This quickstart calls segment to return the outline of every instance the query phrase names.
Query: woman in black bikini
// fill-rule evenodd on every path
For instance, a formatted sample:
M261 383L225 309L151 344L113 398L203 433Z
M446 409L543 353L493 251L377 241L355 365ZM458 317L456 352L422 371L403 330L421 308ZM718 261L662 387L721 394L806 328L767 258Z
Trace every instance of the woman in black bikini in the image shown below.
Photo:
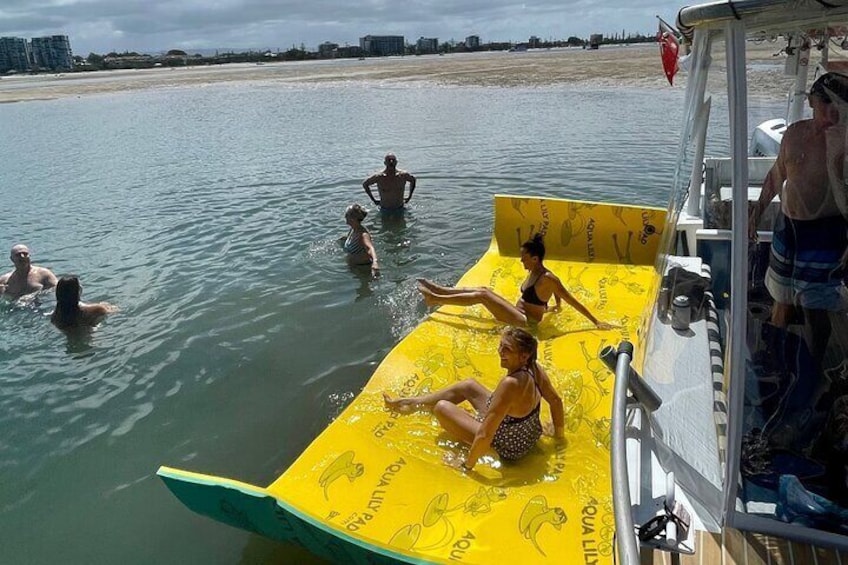
M436 306L445 304L467 306L482 304L501 322L519 326L526 326L531 323L538 323L549 309L547 305L553 295L557 303L550 311L559 310L562 299L592 322L599 329L612 329L612 325L598 320L564 287L558 277L544 267L543 262L545 251L542 235L537 234L521 246L521 262L525 269L529 271L527 278L521 287L521 295L516 304L512 304L489 288L445 287L425 279L419 279L419 290L428 306Z
M502 460L516 460L528 454L543 432L540 417L541 400L545 399L550 406L555 437L562 437L564 432L563 404L545 371L536 360L537 340L526 331L519 328L507 328L503 333L498 349L501 367L508 371L492 392L473 379L467 379L430 394L414 397L393 399L384 393L385 404L391 410L402 413L424 410L432 411L446 431L470 446L469 452L461 464L462 469L470 470L491 446ZM478 413L473 415L457 405L467 400Z

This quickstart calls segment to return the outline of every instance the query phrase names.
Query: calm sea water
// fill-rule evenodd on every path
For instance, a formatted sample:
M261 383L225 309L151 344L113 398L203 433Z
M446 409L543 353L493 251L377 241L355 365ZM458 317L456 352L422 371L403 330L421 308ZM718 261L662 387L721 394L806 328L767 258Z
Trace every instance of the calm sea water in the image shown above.
M453 283L489 245L493 193L516 193L665 206L675 159L683 90L543 88L524 89L452 88L421 84L358 83L311 85L254 82L138 92L0 106L0 200L5 204L0 230L0 257L15 242L30 244L37 264L81 276L86 300L110 300L122 308L86 338L70 340L47 323L53 299L27 306L0 303L0 561L7 563L246 563L311 561L303 551L209 521L184 509L153 474L162 463L262 484L270 483L351 400L387 352L426 315L413 281L419 275ZM373 212L367 219L381 257L383 276L378 281L345 265L336 239L345 233L342 211L349 203L367 201L360 184L391 149L418 179L418 188L405 218L388 220Z

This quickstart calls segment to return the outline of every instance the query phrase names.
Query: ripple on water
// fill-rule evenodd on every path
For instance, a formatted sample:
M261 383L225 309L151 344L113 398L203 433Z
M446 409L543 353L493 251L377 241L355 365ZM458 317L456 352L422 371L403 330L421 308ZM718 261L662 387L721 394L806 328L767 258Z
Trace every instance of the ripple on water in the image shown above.
M3 548L8 562L43 561L68 550L61 539L77 539L95 561L166 561L189 550L193 562L221 561L217 546L206 544L204 526L186 519L184 510L144 479L158 463L180 464L265 484L350 403L390 348L428 315L414 285L418 276L453 285L489 246L493 194L519 194L663 204L673 158L653 159L668 154L668 123L677 124L680 92L630 89L518 89L346 84L327 86L266 84L174 89L0 107L5 136L0 136L0 188L11 222L0 223L0 246L23 240L32 246L36 263L81 276L87 301L107 300L122 308L92 333L73 341L47 323L52 298L25 307L0 301L0 325L8 329L0 342L0 467L11 480L0 484L0 528L9 540L39 540ZM371 207L366 220L382 262L382 278L373 281L367 268L348 268L337 242L347 231L342 212L352 202L367 203L361 180L378 168L386 151L397 152L402 166L418 176L416 192L404 216L384 217ZM432 420L414 415L407 444L398 447L440 457L446 446L432 440ZM92 534L112 518L101 506L88 504L97 493L118 494L125 519L107 537ZM497 335L483 334L467 347L489 350ZM45 521L61 535L44 537L30 527ZM142 522L149 536L135 536Z

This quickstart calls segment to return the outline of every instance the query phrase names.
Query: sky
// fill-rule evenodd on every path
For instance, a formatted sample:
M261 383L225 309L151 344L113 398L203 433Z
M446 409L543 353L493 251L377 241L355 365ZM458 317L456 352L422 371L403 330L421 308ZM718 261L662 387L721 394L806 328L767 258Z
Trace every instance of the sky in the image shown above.
M390 2L385 0L0 0L0 35L27 38L49 35L68 35L74 54L133 51L154 53L175 49L186 51L231 48L285 50L302 44L311 51L324 41L358 46L360 37L367 35L404 35L407 42L414 42L420 37L437 37L441 43L450 40L462 41L467 35L479 35L483 43L494 41L526 41L532 35L545 39L564 39L570 36L586 38L592 33L654 33L657 28L656 14L673 23L678 10L687 3L682 0L535 0L522 3L518 0L411 0Z

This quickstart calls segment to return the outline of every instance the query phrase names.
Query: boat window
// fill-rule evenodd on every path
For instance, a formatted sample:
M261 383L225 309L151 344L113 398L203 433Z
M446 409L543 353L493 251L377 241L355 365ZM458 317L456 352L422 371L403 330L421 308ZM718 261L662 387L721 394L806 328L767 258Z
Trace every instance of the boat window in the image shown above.
M714 319L711 299L707 299L703 275L710 266L698 256L700 246L698 235L703 229L701 190L704 154L728 160L728 149L726 88L719 77L723 75L723 53L720 46L712 46L713 38L709 33L695 33L693 52L686 61L681 83L685 84L683 121L672 191L668 212L668 223L656 268L656 302L645 316L643 358L633 359L636 366L663 400L662 407L652 415L652 430L675 455L666 461L666 471L674 473L682 488L704 503L716 524L721 520L723 470L721 464L721 446L718 441L713 407L714 375L707 332L707 318ZM688 329L674 323L674 298L684 295L690 300ZM724 376L718 371L719 388Z
M845 269L848 247L848 198L845 189L846 119L848 115L848 78L828 75L826 58L848 60L844 51L815 48L828 39L814 33L788 41L797 58L776 57L772 70L761 70L749 54L748 83L749 119L754 129L750 148L756 156L749 159L748 216L756 220L757 237L749 241L746 326L744 367L735 368L734 376L744 378L743 418L738 499L747 515L761 517L843 534L848 533L838 509L848 507L848 318L846 314ZM708 207L707 222L719 229L729 228L723 181L706 190L716 204ZM796 71L808 56L809 67L798 82L783 71ZM782 117L793 124L787 129L769 119ZM716 163L717 177L723 178L722 163ZM781 99L767 93L772 85ZM748 51L756 53L758 45L749 45Z
M698 478L682 486L696 491L711 512L713 489L728 488L715 480L729 467L738 487L735 500L726 501L736 526L774 534L788 522L816 530L848 535L844 513L848 507L848 292L846 288L848 256L848 159L848 79L829 80L826 87L815 82L842 60L848 75L848 50L817 48L830 40L810 31L789 37L778 34L747 41L745 66L746 98L732 103L746 108L748 144L739 157L746 160L747 179L734 189L731 115L725 47L721 32L696 30L686 76L685 113L668 216L669 224L657 264L655 295L657 300L642 330L647 337L642 371L664 398L663 408L654 415L654 426L688 470L696 469ZM702 434L706 421L685 428L676 424L682 418L692 418L698 409L694 394L688 407L679 401L695 388L677 372L649 359L672 344L662 326L670 325L668 292L662 284L675 266L709 273L712 314L696 306L692 320L716 321L707 345L713 373L709 394L715 434ZM732 257L735 244L746 246L748 257L743 289L732 289ZM700 327L674 343L678 366L695 358L689 351L700 337ZM728 410L740 408L741 433L728 437ZM730 311L733 292L741 292L747 301L734 322ZM741 345L742 358L726 356L734 325L742 333L731 338ZM746 199L741 218L733 216L734 195ZM756 239L747 227L751 215L756 219Z

